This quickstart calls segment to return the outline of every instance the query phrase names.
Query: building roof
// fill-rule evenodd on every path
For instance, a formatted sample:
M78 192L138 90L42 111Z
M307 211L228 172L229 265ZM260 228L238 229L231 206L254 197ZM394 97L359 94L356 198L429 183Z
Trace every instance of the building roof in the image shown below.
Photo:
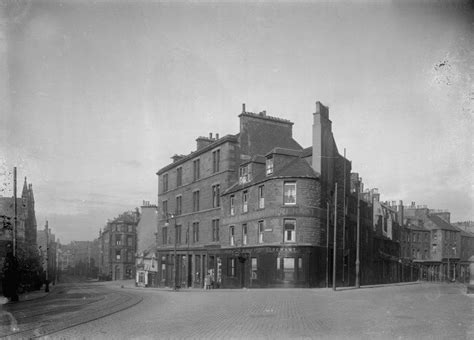
M434 223L439 229L455 231L459 231L449 223L437 215L430 215L432 214L428 215L428 219Z
M406 228L411 230L424 231L429 232L431 231L427 228L423 226L419 225L417 225L409 223L406 227Z
M264 168L256 170L252 175L252 180L248 182L243 184L238 182L228 188L223 194L223 195L238 191L243 189L271 179L282 178L311 178L318 179L319 176L308 163L308 162L300 157L295 157L294 159L280 169L277 169L271 176L267 176Z
M470 232L466 231L463 229L455 225L452 225L452 227L453 227L459 231L460 231L461 235L462 236L466 237L470 237L474 238L474 234Z
M180 159L167 165L159 170L156 174L160 175L169 170L179 165L184 163L189 160L200 155L201 154L206 152L226 142L237 142L238 135L227 135L222 137L201 149L194 151L187 155L183 155Z

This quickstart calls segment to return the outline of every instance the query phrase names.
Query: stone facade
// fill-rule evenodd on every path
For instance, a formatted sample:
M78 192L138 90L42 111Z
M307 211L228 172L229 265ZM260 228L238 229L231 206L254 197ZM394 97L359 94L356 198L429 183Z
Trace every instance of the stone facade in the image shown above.
M156 241L159 267L158 276L160 285L168 286L172 285L202 287L205 276L209 273L215 287L321 286L325 284L326 270L326 216L327 202L333 204L335 183L339 182L337 209L338 221L342 220L344 189L348 195L350 191L350 162L339 155L333 137L327 108L318 102L313 117L313 146L304 149L293 139L292 132L293 123L284 119L267 116L266 112L255 113L247 112L244 105L240 116L240 132L234 135L201 137L197 139L196 151L188 155L174 155L172 163L158 171L158 195L159 217ZM337 239L342 241L342 233L339 229ZM342 251L336 255L342 259Z
M137 227L140 217L139 211L138 211L125 212L113 220L109 221L102 231L100 231L99 238L100 257L99 258L99 278L110 280L114 280L135 279L135 257L137 246Z

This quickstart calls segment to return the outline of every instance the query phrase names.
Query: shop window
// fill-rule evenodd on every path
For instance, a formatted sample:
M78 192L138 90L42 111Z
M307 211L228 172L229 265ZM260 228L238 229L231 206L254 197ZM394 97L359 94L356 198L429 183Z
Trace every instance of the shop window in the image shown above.
M257 278L257 258L253 257L251 259L251 269L252 267L251 279L256 280Z
M294 280L295 268L295 258L289 258L285 257L284 259L283 257L283 279L286 281L292 281Z
M229 258L228 261L228 271L227 275L230 277L235 277L236 275L236 259L234 258Z

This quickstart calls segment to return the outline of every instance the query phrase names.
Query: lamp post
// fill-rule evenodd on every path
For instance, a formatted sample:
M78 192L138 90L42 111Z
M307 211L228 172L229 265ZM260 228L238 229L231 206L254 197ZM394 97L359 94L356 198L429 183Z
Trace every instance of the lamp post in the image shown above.
M177 231L176 216L173 214L167 213L167 222L166 220L165 226L169 227L169 218L174 219L174 232L175 230L174 237L174 247L173 266L173 290L177 290L177 285L178 287L177 280Z
M360 251L360 192L359 194L360 186L360 182L358 179L356 183L357 206L357 216L356 245L356 279L355 284L356 288L360 288L360 257L359 259Z
M329 221L330 213L329 208L330 210L330 203L328 199L327 203L326 230L326 288L328 288L329 284Z

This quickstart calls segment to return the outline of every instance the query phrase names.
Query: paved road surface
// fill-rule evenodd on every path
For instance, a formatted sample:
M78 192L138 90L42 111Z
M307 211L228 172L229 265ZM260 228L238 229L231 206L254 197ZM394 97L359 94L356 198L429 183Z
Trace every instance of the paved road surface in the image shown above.
M79 284L63 284L53 287L48 295L35 293L40 298L14 303L9 303L0 306L0 336L15 339L19 338L26 339L47 335L63 329L99 318L130 307L140 302L142 297L124 290L115 290L99 285L83 283Z
M123 288L123 290L144 298L141 303L131 308L101 319L53 334L50 338L107 339L156 339L181 338L210 339L278 339L299 338L348 339L474 339L474 297L466 295L464 286L453 284L417 284L412 285L342 290L334 292L329 289L211 290L183 290L176 292L163 290Z

